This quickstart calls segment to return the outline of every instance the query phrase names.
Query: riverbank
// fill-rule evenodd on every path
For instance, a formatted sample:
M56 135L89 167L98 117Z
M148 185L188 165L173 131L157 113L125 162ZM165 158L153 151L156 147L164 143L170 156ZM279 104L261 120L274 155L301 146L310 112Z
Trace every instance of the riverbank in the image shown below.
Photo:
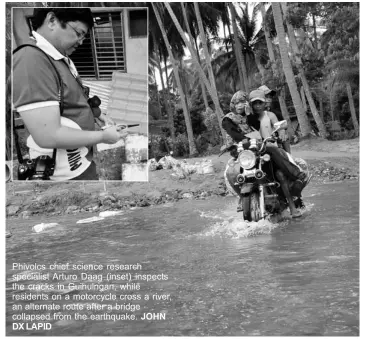
M36 182L20 182L7 184L6 208L7 218L26 218L39 215L53 215L74 214L82 212L98 212L108 210L116 210L162 204L183 199L206 199L210 196L224 196L228 194L223 177L223 173L230 154L225 154L219 158L216 153L198 158L187 159L188 163L193 164L204 159L211 161L215 169L214 173L204 175L195 173L181 179L172 176L174 170L158 170L149 172L149 183L100 182L85 183L79 182L56 183ZM359 180L359 138L350 140L331 141L318 139L305 140L291 147L293 156L305 159L309 165L313 178L310 185L320 182L351 180Z

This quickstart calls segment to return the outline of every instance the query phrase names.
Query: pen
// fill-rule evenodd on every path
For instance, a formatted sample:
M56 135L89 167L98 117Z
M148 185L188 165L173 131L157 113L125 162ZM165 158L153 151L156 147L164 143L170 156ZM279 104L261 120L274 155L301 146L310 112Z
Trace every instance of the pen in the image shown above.
M125 129L127 128L139 126L139 124L134 124L126 125L122 124L118 124L116 125L107 125L100 128L103 130L104 130L110 127L114 126L118 129Z

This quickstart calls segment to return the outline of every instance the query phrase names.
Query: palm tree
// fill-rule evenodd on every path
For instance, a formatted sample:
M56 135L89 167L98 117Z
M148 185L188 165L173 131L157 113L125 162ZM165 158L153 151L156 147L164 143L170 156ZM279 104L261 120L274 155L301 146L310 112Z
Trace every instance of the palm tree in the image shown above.
M151 3L159 26L169 55L170 61L173 65L173 69L179 92L184 115L189 145L189 153L191 156L196 154L197 152L192 129L191 120L186 103L184 92L180 81L179 72L177 67L177 63L173 55L168 38L167 37L165 29L162 23L161 17L156 3Z
M332 88L335 83L346 83L346 89L349 102L350 111L353 124L356 136L360 135L359 134L359 125L357 117L353 98L352 93L352 88L351 83L357 83L359 80L359 69L358 56L352 60L337 60L330 63L327 67L331 71L332 79Z
M176 144L176 140L174 120L174 109L170 99L171 98L168 80L167 66L169 53L165 44L163 36L151 3L146 3L149 9L149 54L154 54L158 71L162 88L163 101L168 120L168 125L172 142L173 151ZM183 43L180 36L166 14L163 18L164 31L170 38L170 42L168 46L173 50L175 55L181 56L184 54ZM164 64L165 80L161 64ZM138 6L139 2L134 4Z
M210 53L208 49L206 36L203 27L202 17L201 17L198 3L194 2L194 7L198 25L199 31L199 36L202 43L205 57L205 61L207 66L209 78L212 89L214 93L217 93L216 85L211 63ZM222 119L223 117L223 113L221 117Z
M352 94L350 82L348 80L346 83L346 88L349 100L349 103L352 120L354 127L356 136L360 135L359 134L359 125L357 120L354 102Z
M279 41L279 46L283 69L287 82L293 102L300 127L303 138L309 135L311 131L311 129L308 117L305 112L302 103L296 84L294 75L288 54L288 50L285 36L285 32L283 22L280 3L273 2L272 5L273 14L275 25L276 30Z
M296 61L298 67L303 88L306 96L313 116L316 122L320 134L324 139L326 136L326 132L324 124L319 114L314 102L308 82L306 78L304 69L303 64L301 58L301 54L298 47L295 36L293 27L287 19L286 21L287 31L289 38L290 44L293 49ZM286 19L286 15L287 7L285 2L281 3L284 15L284 19ZM305 97L303 100L303 105L305 102Z
M223 113L220 106L217 92L213 90L212 86L206 76L202 68L199 63L198 58L195 52L190 43L187 39L182 29L180 24L177 19L176 16L172 10L169 3L164 3L176 27L189 50L193 61L212 99L214 103L215 109L219 123L220 128L223 138L225 137L225 132L221 125L221 117L223 117Z
M185 6L183 2L181 2L182 12L184 17L185 27L188 33L190 40L190 42L193 46L194 39L190 27L187 16L187 12ZM199 84L202 91L203 101L204 99L204 104L206 109L209 107L208 100L207 96L206 91L203 80L199 77ZM197 56L199 57L199 51L196 48ZM200 58L199 58L199 62L200 62Z
M247 73L245 61L242 52L242 48L238 34L238 29L236 19L237 16L233 3L229 3L229 5L233 30L234 36L234 47L237 63L238 68L240 77L240 85L242 89L246 92L247 92L249 88L248 83Z
M233 85L235 85L236 78L241 85L239 76L240 66L244 64L247 72L247 91L258 85L260 81L256 77L258 70L260 73L262 78L266 76L267 71L264 67L268 59L264 33L262 29L257 27L258 4L254 7L251 15L249 15L248 4L242 10L241 18L236 15L237 33L240 46L241 44L242 59L245 61L239 62L240 58L236 52L236 48L232 47L227 51L228 45L232 46L237 44L233 44L234 39L225 39L224 42L228 43L225 54L222 47L221 53L217 54L212 63L218 68L218 72L216 74L216 78L226 80L231 79L233 74Z
M173 148L176 143L175 130L174 124L173 111L170 106L168 100L166 96L166 92L161 65L161 56L159 46L157 43L156 35L154 32L150 33L154 42L154 47L155 65L157 66L159 75L160 75L160 80L162 87L162 91L163 101L166 113L167 113L169 130L170 130L170 134L172 141Z
M279 74L276 63L275 56L272 44L270 37L270 34L265 21L266 12L265 11L264 4L260 2L260 8L262 19L262 23L264 31L265 37L266 42L269 56L273 73L275 77L279 77ZM280 91L278 95L279 102L281 111L284 118L287 121L288 125L288 132L289 136L293 135L294 133L289 114L286 104L281 91Z
M250 7L246 1L245 6L241 6L242 13L241 18L237 17L238 22L241 32L240 36L242 43L242 50L245 63L247 69L255 69L254 64L260 73L262 78L265 76L265 69L262 64L266 64L268 59L267 52L267 46L265 45L264 34L262 28L257 26L257 17L259 13L259 9L260 3L254 6L252 10L252 14L250 16L249 11ZM249 80L253 73L251 70L251 74L247 70L247 75ZM248 84L252 87L251 83Z

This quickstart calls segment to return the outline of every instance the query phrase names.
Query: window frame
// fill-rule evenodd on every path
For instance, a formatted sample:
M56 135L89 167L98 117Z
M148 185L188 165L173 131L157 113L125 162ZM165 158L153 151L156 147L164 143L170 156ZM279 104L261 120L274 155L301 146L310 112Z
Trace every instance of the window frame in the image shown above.
M140 7L138 8L127 8L128 29L128 33L129 39L133 39L148 38L148 25L149 27L148 18L148 7ZM146 20L147 30L146 35L142 35L134 36L131 35L131 22L130 13L134 11L141 11L144 10L146 11Z

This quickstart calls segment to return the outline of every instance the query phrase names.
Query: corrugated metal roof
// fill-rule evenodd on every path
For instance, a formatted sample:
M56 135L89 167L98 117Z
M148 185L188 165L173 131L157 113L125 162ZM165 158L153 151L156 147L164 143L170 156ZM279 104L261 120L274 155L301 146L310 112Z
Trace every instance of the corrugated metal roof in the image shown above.
M117 124L140 124L140 126L132 128L134 132L147 135L148 131L148 80L147 75L134 74L115 71L112 78L111 91L107 108L107 113Z

